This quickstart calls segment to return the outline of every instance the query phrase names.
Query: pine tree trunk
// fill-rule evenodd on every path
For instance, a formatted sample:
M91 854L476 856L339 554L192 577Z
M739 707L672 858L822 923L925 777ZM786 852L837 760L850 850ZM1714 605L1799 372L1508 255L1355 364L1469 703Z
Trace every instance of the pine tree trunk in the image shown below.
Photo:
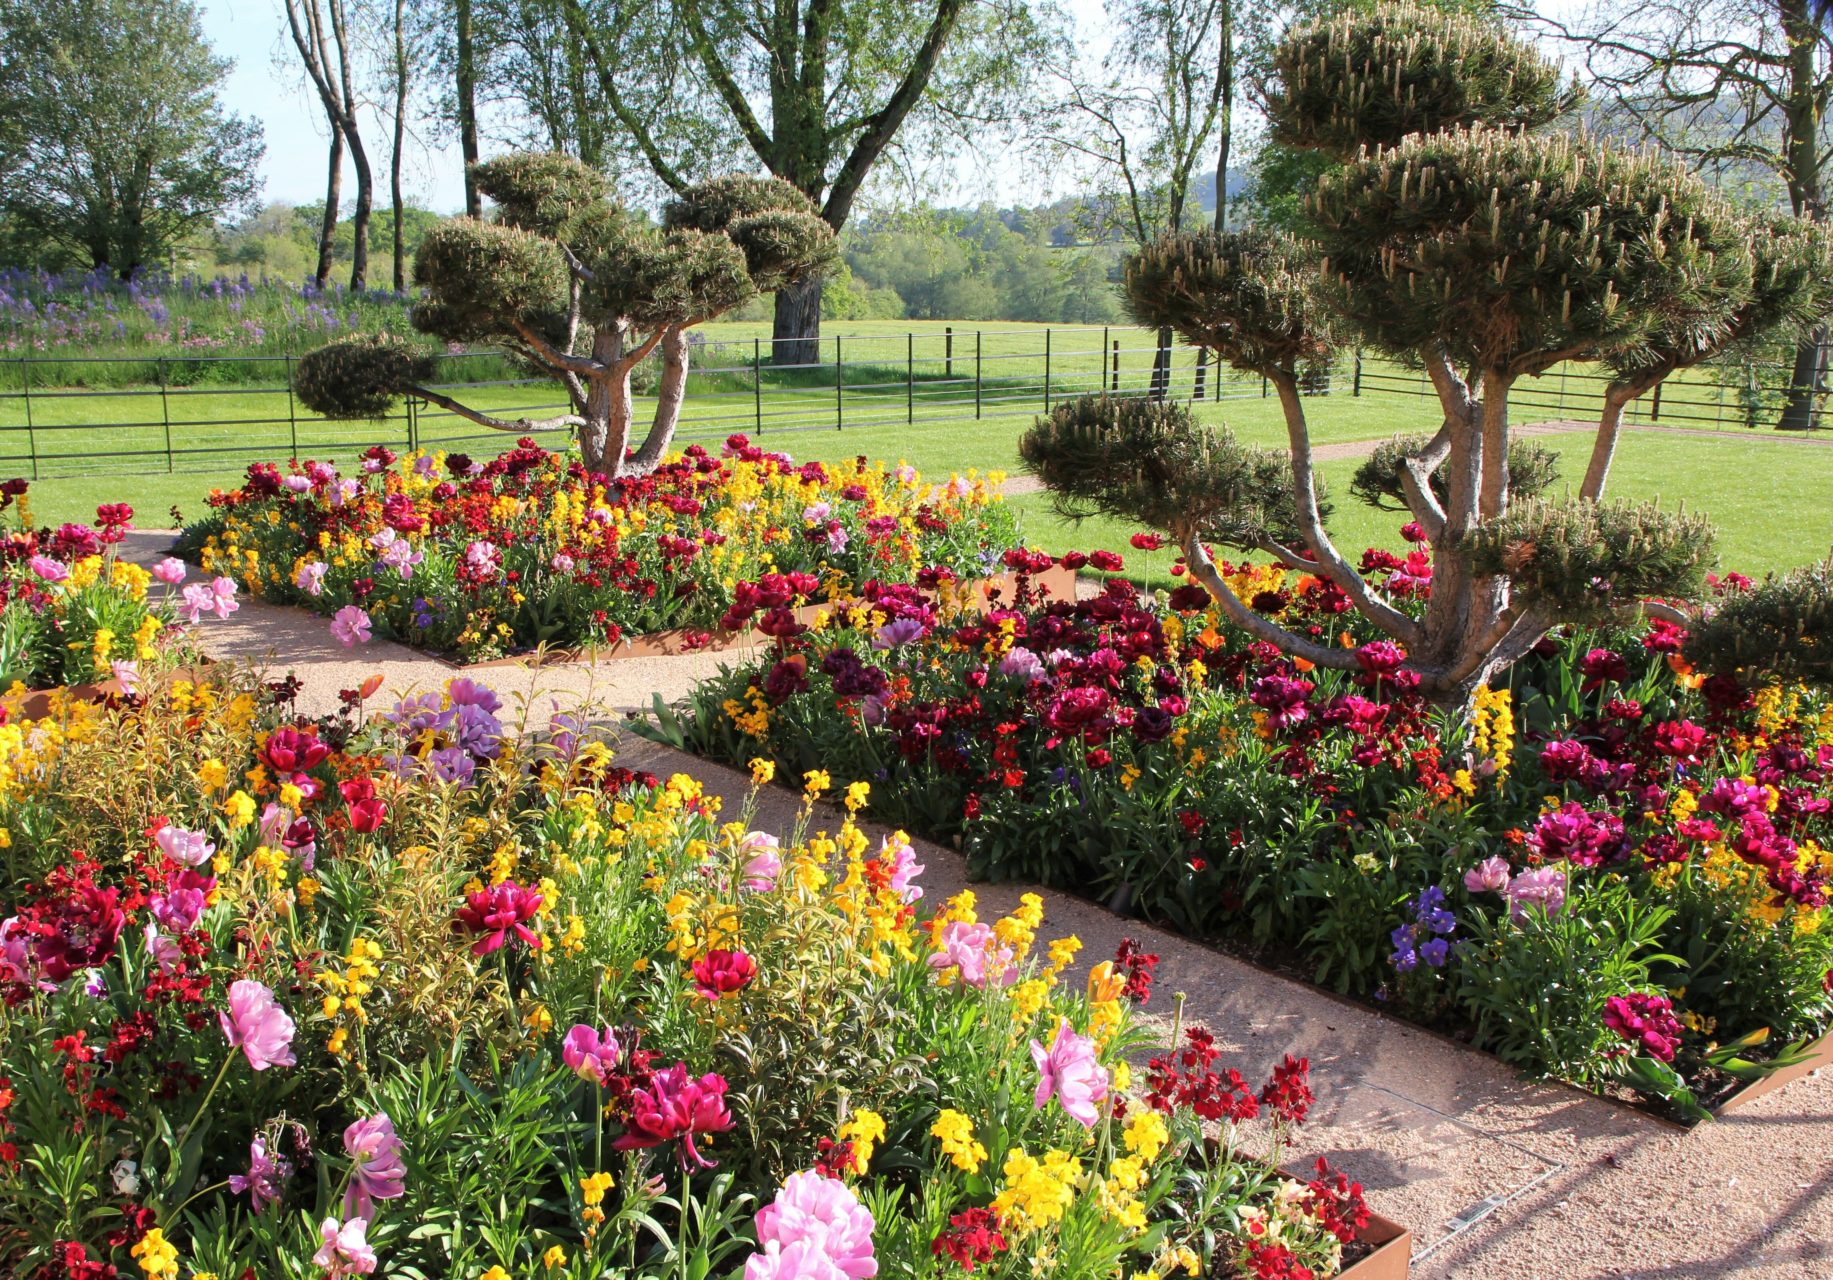
M819 343L822 279L815 277L785 286L776 293L772 343L771 363L778 367L819 363Z
M314 276L315 283L321 289L328 283L333 262L335 246L335 237L341 203L341 179L344 154L344 142L342 128L333 117L331 121L331 134L325 207L321 225L318 260Z
M350 288L353 293L362 292L367 286L368 256L368 242L373 200L373 176L367 154L359 136L350 132L348 139L357 180L357 191L353 222L353 256Z

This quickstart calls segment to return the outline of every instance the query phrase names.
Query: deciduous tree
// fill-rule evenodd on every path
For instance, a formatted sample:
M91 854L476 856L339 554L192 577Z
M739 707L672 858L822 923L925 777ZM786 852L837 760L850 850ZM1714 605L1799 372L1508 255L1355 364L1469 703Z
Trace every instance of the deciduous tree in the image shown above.
M30 243L126 274L158 259L184 238L209 228L220 216L248 205L256 191L254 171L263 149L257 124L226 112L216 96L231 64L212 55L202 33L197 6L184 0L62 0L56 4L0 0L0 211L15 243Z

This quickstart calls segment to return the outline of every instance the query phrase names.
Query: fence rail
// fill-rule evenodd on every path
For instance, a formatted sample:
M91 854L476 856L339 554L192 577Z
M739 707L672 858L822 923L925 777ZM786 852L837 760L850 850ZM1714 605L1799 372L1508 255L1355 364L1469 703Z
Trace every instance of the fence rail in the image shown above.
M1149 335L1133 328L949 329L940 332L825 337L817 360L775 365L767 338L693 342L688 392L676 438L683 443L719 439L738 430L766 438L780 433L918 425L1030 416L1081 394L1158 395L1208 404L1268 396L1265 379L1209 363L1188 347L1159 351ZM293 357L172 357L127 361L13 358L1 362L0 471L43 477L84 473L223 469L254 460L347 453L379 444L393 448L450 447L503 441L504 436L414 398L375 422L332 422L304 410L292 392ZM1770 426L1780 406L1780 366L1743 365L1675 379L1630 406L1629 422L1722 429ZM546 379L473 376L504 371L502 355L479 351L443 356L436 388L500 417L541 416L564 409L557 384ZM1521 417L1592 417L1601 409L1606 378L1580 369L1563 369L1517 386L1513 399ZM1424 374L1355 356L1309 374L1307 395L1434 395ZM151 367L151 383L106 389L41 385L37 366L56 366L61 374L88 364ZM254 385L213 383L214 370L271 367L273 379Z

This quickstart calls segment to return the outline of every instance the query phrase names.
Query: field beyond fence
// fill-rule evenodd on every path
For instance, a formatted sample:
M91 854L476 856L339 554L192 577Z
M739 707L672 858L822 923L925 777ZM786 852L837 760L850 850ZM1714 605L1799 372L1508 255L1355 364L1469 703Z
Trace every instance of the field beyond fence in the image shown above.
M767 442L784 433L963 423L1034 416L1066 398L1096 392L1220 403L1268 396L1263 379L1206 363L1182 345L1159 357L1150 334L1132 328L1044 327L986 329L935 325L902 333L843 333L821 339L822 360L794 365L772 364L768 337L694 339L688 393L676 441L711 443L739 431ZM31 477L219 470L261 460L352 454L377 443L396 449L473 447L511 438L414 399L379 421L332 422L304 410L291 391L294 355L120 359L10 358L0 361L0 471ZM1780 412L1785 368L1778 364L1744 363L1692 370L1632 404L1627 422L1709 430L1767 430ZM540 417L565 409L559 386L548 379L522 378L499 352L472 352L443 356L436 388L496 417ZM1519 421L1596 417L1607 378L1583 368L1563 368L1518 385L1511 400ZM1421 372L1353 354L1306 375L1310 395L1433 398ZM654 375L643 370L639 391Z

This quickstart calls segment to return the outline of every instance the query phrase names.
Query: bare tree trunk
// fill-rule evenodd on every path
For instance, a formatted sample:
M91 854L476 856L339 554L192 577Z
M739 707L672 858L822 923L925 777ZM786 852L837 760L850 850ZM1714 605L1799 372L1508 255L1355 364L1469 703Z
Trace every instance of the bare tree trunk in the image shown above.
M465 200L467 216L475 218L482 214L481 197L471 170L480 158L476 109L476 75L471 0L454 0L456 52L455 85L461 152L465 167Z
M392 283L397 294L406 291L404 216L404 202L402 190L402 164L405 133L405 113L410 81L404 28L405 18L405 0L394 0L394 127L390 161L391 201L393 220L393 260Z
M1166 328L1158 331L1155 338L1155 347L1149 394L1152 399L1162 401L1168 397L1171 373L1170 365L1174 339L1173 331Z
M367 288L368 255L368 242L373 200L373 176L368 157L359 137L351 134L349 143L357 181L357 192L353 220L353 257L350 287L353 292L359 292Z
M1215 230L1220 233L1227 229L1227 175L1232 139L1232 108L1234 87L1233 0L1221 0L1220 16L1221 26L1218 72L1220 104L1218 120L1218 138L1219 146L1215 190Z
M818 276L784 286L775 294L771 363L778 366L818 364L820 358L819 343L821 303L823 282Z
M341 205L341 184L344 144L342 130L334 115L330 117L331 133L325 206L321 223L318 258L313 280L320 289L328 283L334 256L336 231Z
M628 470L635 474L646 474L659 465L672 440L684 401L689 361L689 347L686 328L672 325L665 333L660 345L663 367L657 390L657 400L652 427L645 441L630 463Z

